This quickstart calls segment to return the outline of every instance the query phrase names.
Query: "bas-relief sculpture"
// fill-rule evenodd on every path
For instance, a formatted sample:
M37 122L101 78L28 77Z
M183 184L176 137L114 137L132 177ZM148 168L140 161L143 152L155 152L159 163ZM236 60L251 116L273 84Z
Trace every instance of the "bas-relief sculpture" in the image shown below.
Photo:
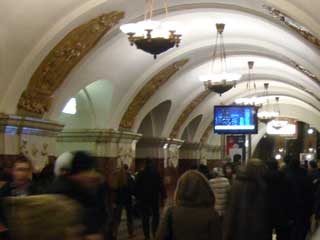
M179 117L172 130L170 134L170 138L177 138L182 125L183 125L194 109L196 109L210 93L210 91L206 90L198 95L195 99L194 98L188 106L187 106Z
M124 12L119 12L115 11L100 16L78 27L69 33L46 57L34 73L25 91L23 92L18 104L18 108L19 112L28 115L36 115L41 116L50 109L52 97L55 92L62 84L73 68L78 64L80 60L84 58L91 49L95 47L99 40L114 26L124 17Z
M34 143L36 142L31 143L27 140L23 139L20 144L21 144L19 148L19 154L21 154L27 157L31 162L33 167L33 171L36 172L40 172L46 167L49 162L49 157L48 144L46 143L38 144L40 143Z
M286 25L300 34L300 35L313 44L317 47L320 48L320 39L319 39L307 29L300 24L292 18L282 12L281 11L270 6L264 5L264 8L268 11L270 15L282 22Z
M158 73L146 84L142 88L130 104L122 118L120 124L120 128L125 129L130 129L133 127L135 119L139 112L149 99L155 94L157 90L167 82L168 82L170 78L180 70L184 65L188 63L189 59L183 59L172 64L162 70Z

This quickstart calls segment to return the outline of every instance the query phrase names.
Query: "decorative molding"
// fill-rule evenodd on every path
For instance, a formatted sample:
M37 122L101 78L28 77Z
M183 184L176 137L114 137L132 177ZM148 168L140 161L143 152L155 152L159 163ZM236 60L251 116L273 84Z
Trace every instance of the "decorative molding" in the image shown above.
M189 59L185 59L178 61L165 68L158 73L146 84L142 88L130 104L122 118L120 125L120 129L132 129L135 119L139 112L142 108L147 102L156 92L163 85L186 64L188 63Z
M152 137L143 137L138 141L137 146L144 147L150 147L161 148L165 146L166 143L168 145L166 146L175 145L179 146L183 145L184 141L179 139L164 138Z
M211 122L204 132L200 140L201 143L203 144L207 144L210 136L210 134L213 130L213 122Z
M68 130L64 131L60 134L59 135L57 139L58 142L95 142L100 143L98 142L119 143L131 143L135 141L138 141L142 136L143 135L131 132L118 131L111 129L74 129L72 130Z
M53 95L57 89L61 86L64 81L73 68L87 55L90 50L94 48L101 38L117 24L124 16L124 12L114 11L100 16L76 28L64 37L46 57L34 73L26 89L21 96L17 106L19 113L26 115L35 115L40 116L49 111Z
M177 138L182 125L184 124L187 119L193 111L193 110L197 108L201 103L211 92L208 90L206 90L198 95L197 97L192 100L190 104L186 107L178 119L173 128L170 134L170 138Z
M291 65L296 69L308 77L312 79L319 84L320 81L318 77L313 73L312 72L301 65L292 60L289 60Z
M287 15L279 10L270 6L264 5L263 7L268 11L271 16L277 19L283 23L287 26L295 31L301 35L301 36L314 45L318 48L320 48L320 39L319 39L309 30L303 26L291 17Z
M60 124L56 122L42 120L34 118L28 117L1 115L0 118L0 132L10 135L21 135L19 134L28 135L32 135L43 136L54 137L58 135L63 129L64 125Z

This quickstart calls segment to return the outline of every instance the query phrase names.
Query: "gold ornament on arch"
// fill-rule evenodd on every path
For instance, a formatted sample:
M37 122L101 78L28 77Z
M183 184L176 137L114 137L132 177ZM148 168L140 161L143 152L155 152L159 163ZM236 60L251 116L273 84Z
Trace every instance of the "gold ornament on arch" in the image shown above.
M101 38L113 28L124 16L124 12L115 11L102 15L79 26L66 35L45 58L35 72L30 80L26 90L22 94L18 103L18 113L24 115L38 116L41 117L44 113L49 111L52 101L52 97L56 91L63 83L73 68L94 48Z

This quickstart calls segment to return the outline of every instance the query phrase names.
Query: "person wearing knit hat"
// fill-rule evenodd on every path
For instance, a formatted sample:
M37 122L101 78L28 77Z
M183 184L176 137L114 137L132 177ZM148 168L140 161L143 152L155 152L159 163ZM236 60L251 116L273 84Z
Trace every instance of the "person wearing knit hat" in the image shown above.
M57 159L55 163L54 170L54 172L56 177L63 176L67 175L71 170L72 164L72 160L74 156L73 155L71 152L64 152L64 153L60 155Z

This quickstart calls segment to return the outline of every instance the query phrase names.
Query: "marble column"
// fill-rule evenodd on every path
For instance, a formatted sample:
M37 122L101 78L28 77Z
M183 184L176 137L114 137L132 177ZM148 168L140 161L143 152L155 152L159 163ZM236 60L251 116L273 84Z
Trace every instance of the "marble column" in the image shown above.
M18 156L22 154L32 161L34 172L40 172L51 160L55 159L56 153L56 141L57 135L63 130L63 125L56 122L48 121L36 118L7 115L2 114L0 117L0 157L3 167L10 168L13 162Z
M164 180L165 185L169 196L168 201L171 202L173 195L179 175L178 167L179 163L180 155L180 148L184 141L178 139L164 138L146 137L142 137L139 141L137 145L137 166L142 167L145 161L153 161L156 165L160 173Z
M200 164L204 164L209 166L218 165L220 165L219 164L221 160L221 148L220 146L216 146L199 143L192 143L188 142L190 143L184 143L181 148L180 153L180 170L183 171L187 170L194 166L198 166Z

